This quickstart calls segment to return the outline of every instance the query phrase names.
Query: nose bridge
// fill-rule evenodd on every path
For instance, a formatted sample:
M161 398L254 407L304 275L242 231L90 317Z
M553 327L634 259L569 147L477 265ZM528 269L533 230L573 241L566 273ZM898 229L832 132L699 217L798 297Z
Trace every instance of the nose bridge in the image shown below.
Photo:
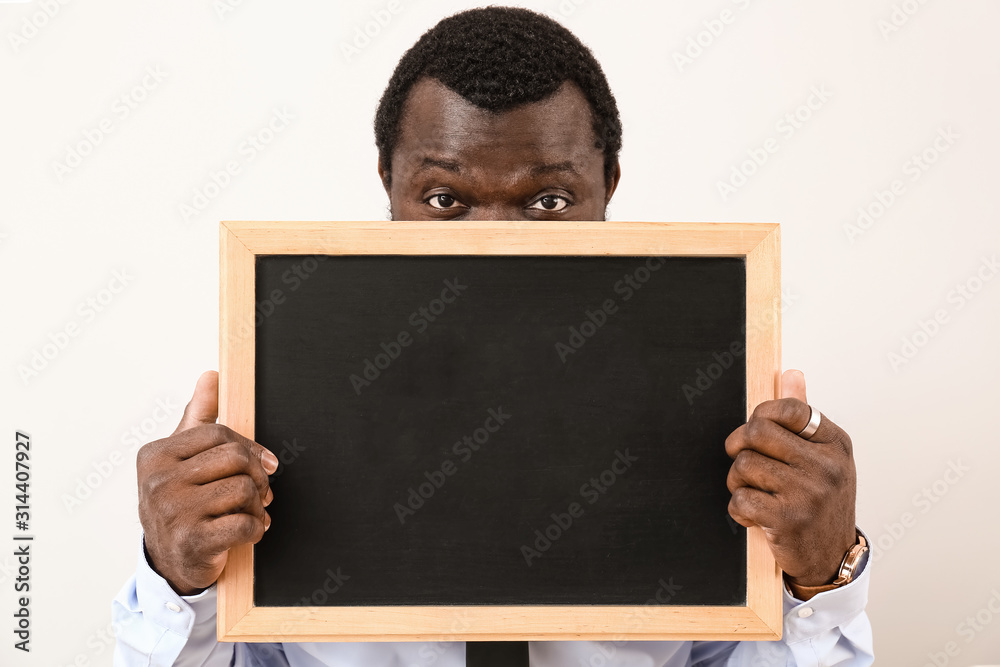
M467 220L479 221L498 220L524 220L528 219L523 209L519 206L511 204L507 202L489 202L481 205L473 206L464 217Z
M528 220L523 207L524 189L523 176L517 168L512 168L501 160L497 160L490 164L490 168L476 174L475 180L477 195L468 212L464 217L468 220Z

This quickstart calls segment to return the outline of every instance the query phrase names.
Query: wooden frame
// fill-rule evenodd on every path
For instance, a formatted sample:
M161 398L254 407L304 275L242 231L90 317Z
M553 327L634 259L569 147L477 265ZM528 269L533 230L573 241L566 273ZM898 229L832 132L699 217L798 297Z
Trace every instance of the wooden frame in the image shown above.
M388 222L221 222L220 230L220 422L249 437L254 437L255 357L255 259L257 255L292 254L366 255L371 254L709 256L746 258L747 352L747 417L758 403L780 396L780 232L778 224L756 223L568 222L517 221L513 222ZM433 606L255 607L253 603L253 545L234 546L218 583L218 639L222 641L676 640L780 640L782 627L782 577L760 528L747 530L747 604L743 606Z

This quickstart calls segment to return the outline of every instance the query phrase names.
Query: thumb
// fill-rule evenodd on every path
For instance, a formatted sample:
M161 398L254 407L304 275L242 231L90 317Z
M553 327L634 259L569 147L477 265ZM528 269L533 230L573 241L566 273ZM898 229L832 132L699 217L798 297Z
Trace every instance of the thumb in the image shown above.
M799 370L790 369L785 371L782 375L781 380L781 398L796 398L807 404L806 395L806 388L804 374Z
M181 420L173 434L176 434L204 424L210 424L215 423L218 417L218 372L213 370L204 372L198 379L192 398L185 408Z

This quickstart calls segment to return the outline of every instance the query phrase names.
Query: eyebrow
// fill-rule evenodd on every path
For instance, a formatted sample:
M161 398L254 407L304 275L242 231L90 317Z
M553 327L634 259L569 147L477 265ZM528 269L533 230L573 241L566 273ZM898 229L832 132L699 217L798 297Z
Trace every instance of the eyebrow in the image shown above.
M416 171L418 173L434 167L458 173L462 170L458 162L438 159L428 157L424 157L421 162Z
M563 161L565 162L537 165L531 168L530 173L534 176L546 175L551 173L566 172L578 176L581 174L573 162L569 161Z
M532 166L529 172L532 176L541 176L556 173L563 172L578 176L581 174L574 163L570 161L565 161L557 163L551 163ZM455 173L459 173L462 171L460 163L454 161L438 159L430 157L424 157L421 161L416 171L418 174L426 170L433 168L438 168Z

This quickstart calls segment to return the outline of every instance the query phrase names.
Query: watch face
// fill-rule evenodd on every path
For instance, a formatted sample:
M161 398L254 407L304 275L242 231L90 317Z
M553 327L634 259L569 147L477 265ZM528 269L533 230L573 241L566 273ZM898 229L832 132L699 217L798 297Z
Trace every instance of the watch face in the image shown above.
M858 578L864 570L867 564L871 551L867 545L867 541L863 541L865 545L858 554L858 544L851 548L845 556L839 573L836 581L842 582L837 585L845 585ZM853 568L849 576L845 581L841 581L845 575L844 571L851 563L853 559Z
M862 555L860 556L858 564L852 577L852 580L858 577L864 570L867 565L871 551L871 549L866 547Z

